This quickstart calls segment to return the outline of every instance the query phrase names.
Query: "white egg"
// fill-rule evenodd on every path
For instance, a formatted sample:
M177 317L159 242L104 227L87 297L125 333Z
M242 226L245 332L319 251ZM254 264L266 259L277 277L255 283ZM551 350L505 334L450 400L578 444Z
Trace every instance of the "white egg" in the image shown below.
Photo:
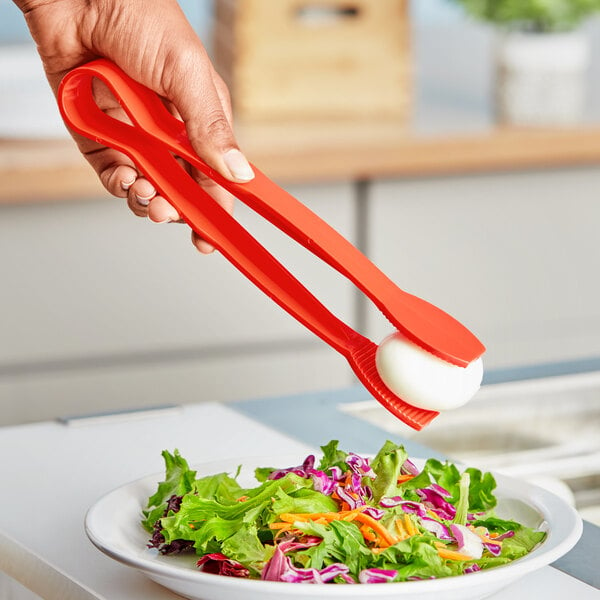
M436 356L409 340L398 331L382 341L376 353L376 365L380 376L388 388L404 401L419 408L438 411L453 409L465 404L473 397L480 387L483 375L483 365L481 357L465 367L456 366Z

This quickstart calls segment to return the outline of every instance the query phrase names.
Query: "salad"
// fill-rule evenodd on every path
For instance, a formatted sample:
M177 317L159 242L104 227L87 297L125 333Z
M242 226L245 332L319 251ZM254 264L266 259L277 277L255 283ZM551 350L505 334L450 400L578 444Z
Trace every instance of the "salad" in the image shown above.
M372 460L340 449L335 439L321 448L323 453L319 462L310 454L301 465L285 468L259 467L255 472L257 487L243 488L237 483L240 467L235 474L220 473L199 478L178 451L163 451L167 475L149 499L141 522L151 536L148 546L165 555L184 552L198 554L197 567L203 571L226 576L299 583L385 583L463 575L505 564L524 556L544 539L545 533L495 515L494 477L471 467L462 472L452 463L429 459L420 471L409 459L403 447L387 441Z

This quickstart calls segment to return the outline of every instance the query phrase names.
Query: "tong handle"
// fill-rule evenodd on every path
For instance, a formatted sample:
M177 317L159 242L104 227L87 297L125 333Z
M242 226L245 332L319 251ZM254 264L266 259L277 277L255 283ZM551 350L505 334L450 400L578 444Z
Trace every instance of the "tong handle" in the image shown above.
M184 124L169 113L158 96L126 75L111 62L101 59L76 70L97 77L107 83L136 127L151 135L234 195L273 224L350 280L370 299L395 327L413 341L444 360L459 366L465 366L480 356L486 350L480 341L462 324L439 308L402 290L353 245L303 204L273 182L254 166L255 178L249 182L238 183L227 180L198 157L187 136ZM70 74L65 77L67 84L72 79Z
M170 149L174 144L165 144L164 140L158 137L154 128L150 131L142 129L139 115L150 110L165 109L158 97L137 84L140 89L127 88L128 92L135 92L123 105L135 125L119 121L102 112L93 98L92 83L93 77L100 77L114 92L123 91L118 80L124 76L109 61L99 60L71 71L62 81L59 91L59 106L63 117L72 129L85 136L127 154L156 188L176 209L195 232L212 244L235 266L266 294L300 322L347 358L357 345L367 340L335 316L313 295L242 226L206 192L200 187L175 159ZM178 155L189 158L178 143L176 150L183 150ZM172 124L170 120L166 120L165 127ZM130 85L135 82L125 81Z

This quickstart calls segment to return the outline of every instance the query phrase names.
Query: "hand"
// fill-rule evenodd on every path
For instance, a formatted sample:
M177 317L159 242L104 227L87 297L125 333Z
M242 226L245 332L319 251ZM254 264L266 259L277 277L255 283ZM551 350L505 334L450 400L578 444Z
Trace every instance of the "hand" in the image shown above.
M47 77L55 94L63 76L73 68L100 57L111 59L130 76L162 96L171 110L184 121L191 142L196 152L204 161L230 180L242 182L253 178L251 167L239 149L232 131L232 116L228 90L211 63L206 51L175 0L22 0L13 0L24 13L31 33L37 44ZM114 196L126 198L133 213L139 216L147 216L155 222L177 221L180 217L166 200L158 196L151 183L140 175L131 160L121 153L74 134L79 149L95 170L106 189ZM229 212L233 211L233 197L225 190L195 170L189 170L199 184ZM99 85L94 88L98 105L114 118L126 119L124 113L105 86ZM215 249L210 244L194 235L193 242L201 252L208 253Z

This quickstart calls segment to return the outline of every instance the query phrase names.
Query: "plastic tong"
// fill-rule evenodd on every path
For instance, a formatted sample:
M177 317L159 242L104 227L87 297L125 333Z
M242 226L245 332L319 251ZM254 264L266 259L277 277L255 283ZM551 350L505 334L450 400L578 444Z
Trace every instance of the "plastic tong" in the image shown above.
M170 202L194 231L212 244L237 268L266 294L300 322L345 357L364 386L385 408L414 429L421 429L439 413L414 407L392 393L381 380L375 364L377 345L337 318L298 281L289 271L203 190L177 163L174 156L181 157L234 195L281 230L350 280L371 300L395 327L412 341L444 360L463 367L479 357L486 350L479 340L459 322L435 306L400 289L353 245L300 202L278 186L253 165L256 178L246 183L234 183L227 180L200 159L191 146L182 122L170 114L156 94L130 78L113 63L102 58L75 69L64 77L59 90L59 106L64 120L74 131L128 155L161 195ZM119 101L133 125L115 119L102 112L95 102L91 85L95 77L104 82Z

